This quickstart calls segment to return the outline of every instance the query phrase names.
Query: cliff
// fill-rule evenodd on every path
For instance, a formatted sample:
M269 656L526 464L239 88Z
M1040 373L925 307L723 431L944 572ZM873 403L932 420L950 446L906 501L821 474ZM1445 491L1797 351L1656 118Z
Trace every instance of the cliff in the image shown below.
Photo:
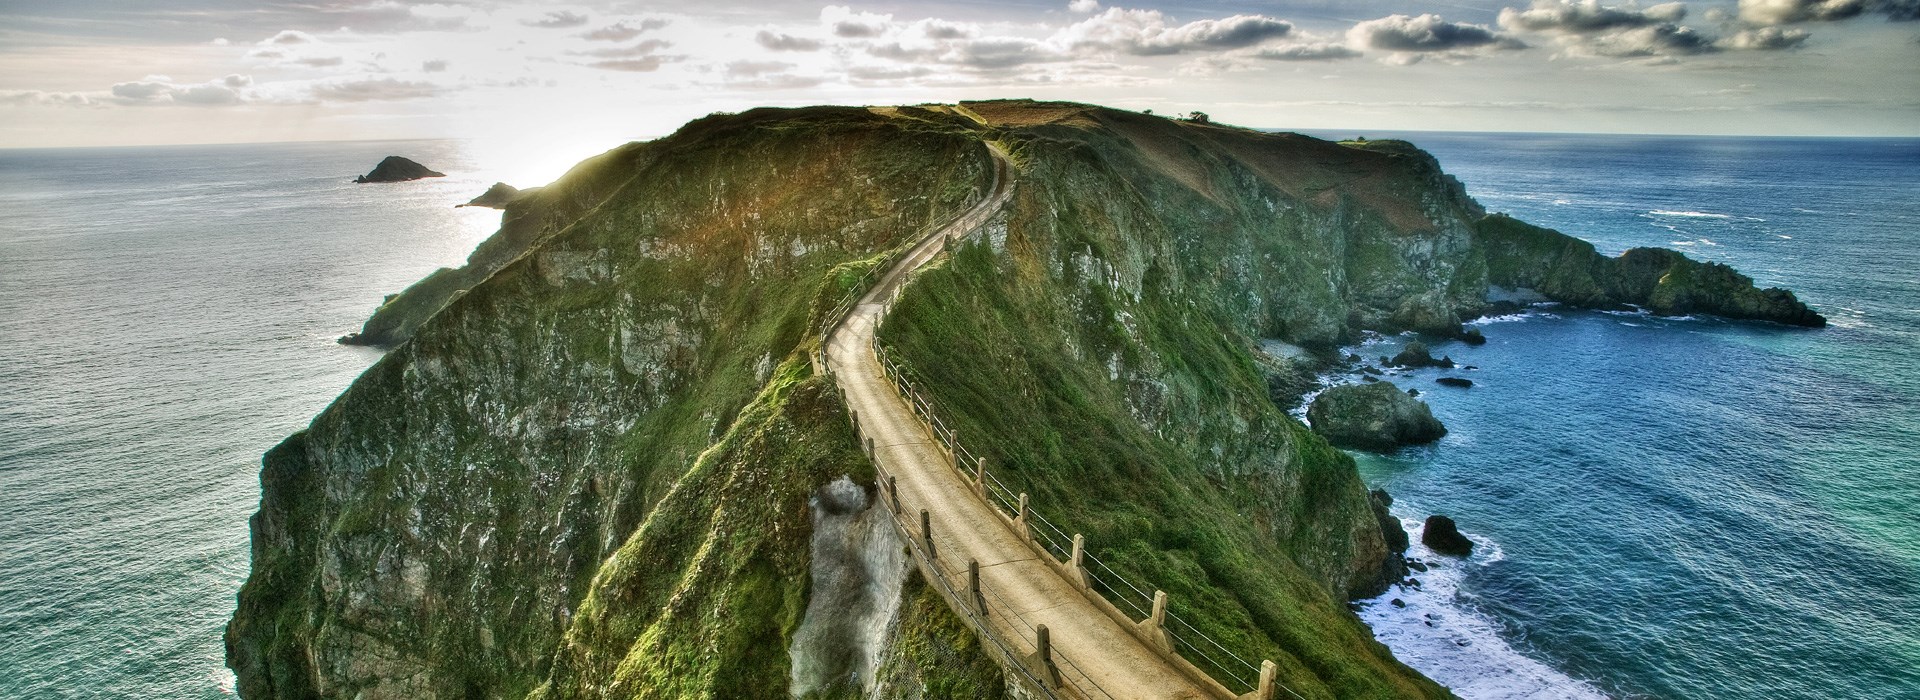
M394 348L307 428L266 455L261 510L252 520L254 565L226 639L244 697L776 697L797 691L906 697L940 687L983 697L1002 682L962 625L911 576L889 599L879 647L864 629L801 632L813 604L863 584L847 550L822 550L822 498L842 475L870 493L873 477L830 382L812 372L815 323L881 259L975 196L989 181L988 139L1015 154L1016 196L999 220L908 285L880 335L966 438L1065 527L1087 534L1117 571L1166 588L1198 628L1277 662L1286 685L1318 697L1444 697L1447 692L1395 661L1343 604L1396 578L1405 536L1382 518L1349 459L1275 406L1253 348L1260 337L1327 349L1367 329L1450 332L1485 307L1489 285L1554 278L1559 259L1492 248L1481 211L1425 154L1388 144L1357 147L1069 104L1011 101L928 107L761 110L697 119L669 138L619 147L508 203L501 228L461 268L440 271L386 302L359 338ZM830 555L850 577L818 576ZM1647 294L1698 305L1701 296L1658 292Z

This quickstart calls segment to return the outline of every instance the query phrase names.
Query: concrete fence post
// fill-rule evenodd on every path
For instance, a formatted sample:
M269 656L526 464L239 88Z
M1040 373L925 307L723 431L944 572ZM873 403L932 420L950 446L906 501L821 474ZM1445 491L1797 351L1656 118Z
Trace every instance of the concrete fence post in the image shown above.
M897 481L893 475L887 475L887 490L890 498L893 504L893 509L895 513L899 513L902 509L897 488Z
M930 523L930 515L927 509L921 509L920 514L921 526L925 545L929 558L937 558L937 553L932 535Z
M969 588L970 595L978 613L985 616L988 612L980 582L980 567L977 559L970 559L968 564Z
M1258 683L1249 700L1274 700L1276 691L1277 666L1272 660L1262 660Z
M1035 632L1035 652L1027 658L1027 664L1048 690L1059 690L1065 684L1052 658L1050 632L1047 626L1043 624L1037 626Z
M984 483L985 475L985 462L984 458L977 458L975 468L973 479L973 485L977 493L984 495L985 491Z
M858 414L856 409L849 408L850 422L857 436L859 432L859 423Z
M866 451L870 459L876 458L876 447L873 439L869 437L865 440Z
M1146 620L1137 623L1136 628L1163 653L1170 655L1177 654L1171 636L1165 628L1165 621L1167 605L1167 594L1163 591L1155 590L1151 612Z
M1029 525L1029 495L1023 492L1018 495L1018 511L1015 520L1016 529L1020 537L1024 539L1030 539Z
M1085 546L1083 534L1077 533L1072 536L1072 548L1069 563L1070 581L1083 591L1091 590L1090 579L1084 564Z

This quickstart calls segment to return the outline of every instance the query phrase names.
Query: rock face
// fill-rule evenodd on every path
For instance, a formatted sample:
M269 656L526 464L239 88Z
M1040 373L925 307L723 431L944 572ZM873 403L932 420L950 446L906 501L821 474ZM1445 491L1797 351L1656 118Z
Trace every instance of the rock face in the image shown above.
M1407 445L1431 442L1445 435L1447 430L1432 414L1428 406L1387 382L1334 387L1320 394L1310 405L1307 415L1314 431L1336 446L1373 450L1388 450Z
M1424 523L1421 542L1438 553L1462 557L1470 555L1474 545L1472 541L1460 533L1455 522L1449 517L1442 515L1432 515Z
M509 203L521 195L523 191L501 182L497 182L480 195L467 202L455 207L481 207L497 209L505 209Z
M409 159L399 156L389 156L384 159L368 174L356 177L355 183L387 183L408 181L432 177L445 177L444 173L437 172Z

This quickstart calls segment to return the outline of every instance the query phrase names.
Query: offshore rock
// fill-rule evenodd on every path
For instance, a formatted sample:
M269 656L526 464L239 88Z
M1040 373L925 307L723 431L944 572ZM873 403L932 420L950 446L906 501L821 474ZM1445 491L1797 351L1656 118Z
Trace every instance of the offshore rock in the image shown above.
M1403 350L1391 359L1390 364L1394 366L1409 368L1424 368L1429 367L1452 368L1456 365L1449 357L1437 359L1432 356L1428 347L1423 342L1415 341L1406 346Z
M387 183L408 181L433 177L445 177L444 173L437 172L409 159L399 156L388 156L366 175L356 177L355 183Z
M1442 515L1432 515L1424 523L1421 542L1438 553L1461 557L1470 555L1475 543L1460 533L1455 522L1449 517Z
M1456 377L1442 377L1435 379L1435 383L1445 386L1456 388L1471 388L1473 384L1472 380Z
M1314 431L1336 446L1373 450L1388 450L1407 445L1431 442L1445 435L1447 430L1432 414L1427 405L1401 391L1390 382L1335 387L1319 394L1310 406L1307 415Z

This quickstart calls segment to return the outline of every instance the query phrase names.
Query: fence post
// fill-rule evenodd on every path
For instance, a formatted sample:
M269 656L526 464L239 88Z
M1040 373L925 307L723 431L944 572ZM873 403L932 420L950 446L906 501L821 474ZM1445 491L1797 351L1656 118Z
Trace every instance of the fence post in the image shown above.
M985 462L984 458L976 458L976 467L973 480L973 485L977 493L984 497L985 493L984 481L985 467Z
M893 504L893 509L896 514L900 512L902 508L898 495L897 486L897 482L894 476L888 474L887 479L887 489Z
M866 451L870 459L877 461L875 444L873 439L869 437L870 438L866 438Z
M857 435L859 431L859 425L858 414L856 409L849 408L850 422Z
M1072 549L1069 564L1072 582L1083 591L1090 589L1089 577L1084 566L1084 535L1076 532L1072 539Z
M928 554L929 558L937 558L937 553L932 536L929 511L923 508L920 512L920 517L924 541Z
M1047 625L1041 624L1036 627L1035 636L1035 652L1027 658L1027 664L1035 673L1048 690L1057 690L1063 686L1063 680L1052 659L1050 633Z
M980 582L980 569L978 559L970 559L968 564L969 584L969 591L977 611L983 616L988 613L982 588Z
M1248 700L1271 700L1275 699L1277 668L1276 664L1270 660L1263 660L1261 665L1258 683L1254 691L1245 697Z
M1165 621L1167 602L1167 594L1163 591L1155 590L1151 611L1147 619L1136 624L1137 629L1165 654L1176 654L1171 635L1165 628Z
M1015 520L1015 525L1019 536L1024 540L1031 539L1028 526L1029 520L1029 495L1023 492L1018 495L1018 511Z

